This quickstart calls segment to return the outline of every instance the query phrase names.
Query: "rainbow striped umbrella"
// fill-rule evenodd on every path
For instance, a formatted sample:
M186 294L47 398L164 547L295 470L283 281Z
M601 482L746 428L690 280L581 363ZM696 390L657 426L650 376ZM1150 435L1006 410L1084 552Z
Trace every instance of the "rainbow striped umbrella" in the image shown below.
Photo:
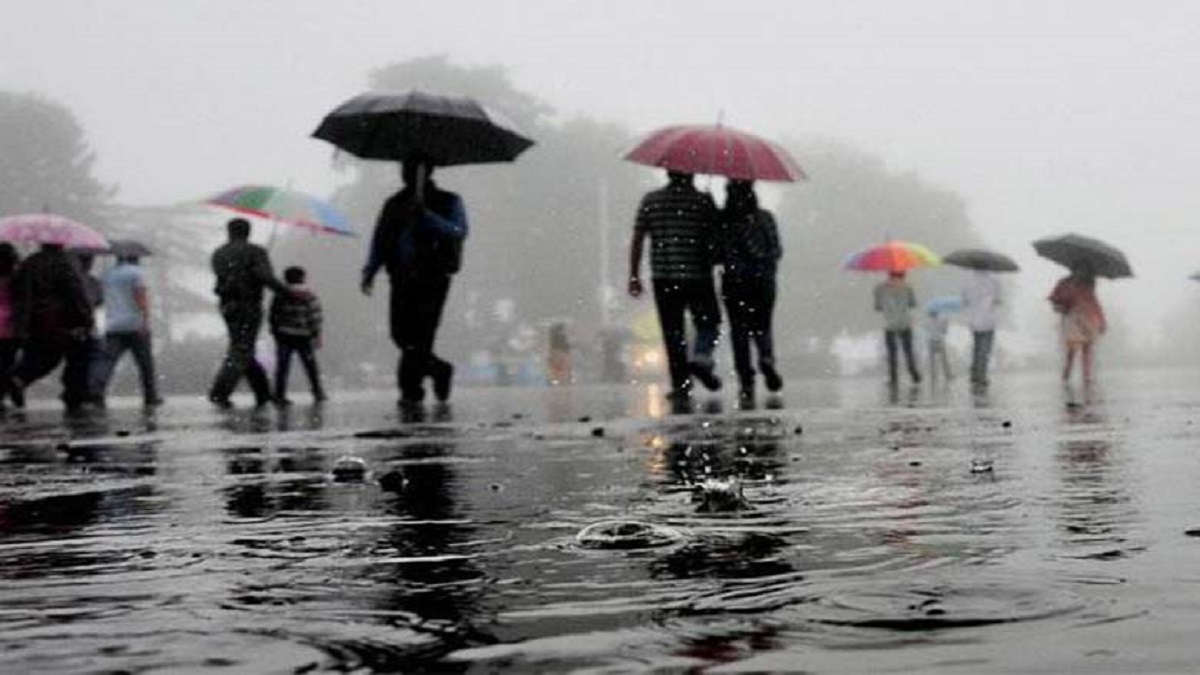
M355 236L347 219L331 204L309 194L284 188L259 185L245 185L230 189L206 200L208 204L232 210L237 212L303 227L311 231L348 236Z
M941 265L940 257L924 246L911 242L891 240L884 243L855 253L848 257L842 265L846 270L900 272L916 268Z

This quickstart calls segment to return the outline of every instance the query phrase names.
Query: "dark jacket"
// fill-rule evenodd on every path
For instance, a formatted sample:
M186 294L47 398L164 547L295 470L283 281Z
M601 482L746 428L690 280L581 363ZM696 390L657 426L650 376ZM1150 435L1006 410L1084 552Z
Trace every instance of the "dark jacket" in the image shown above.
M405 187L386 201L377 221L367 262L363 270L363 281L371 281L380 268L385 268L394 282L409 277L423 277L455 274L461 266L462 246L469 230L466 213L462 200L457 194L439 189L430 181L426 188L426 210L422 213L417 211L411 188Z
M316 295L303 287L291 286L288 293L275 295L270 305L269 322L272 334L316 339L320 336L323 317L320 303Z
M725 220L722 225L722 239L721 254L724 267L724 278L732 280L774 278L782 251L774 218L770 211L759 209L754 212L732 220Z
M86 336L94 328L94 312L85 285L82 270L62 249L42 249L29 257L21 264L14 282L14 298L16 309L16 328L18 337L61 346L70 340Z
M211 263L216 279L215 292L222 303L241 303L261 305L264 289L269 287L277 293L286 292L287 287L275 277L266 250L245 240L236 240L228 242L217 249L212 256Z

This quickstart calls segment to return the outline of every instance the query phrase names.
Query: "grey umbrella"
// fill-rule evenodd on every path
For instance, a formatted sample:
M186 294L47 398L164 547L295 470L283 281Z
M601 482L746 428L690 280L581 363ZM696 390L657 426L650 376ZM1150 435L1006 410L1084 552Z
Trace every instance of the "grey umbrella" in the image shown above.
M1073 270L1084 265L1090 266L1096 276L1113 279L1133 276L1131 268L1124 254L1114 247L1095 239L1076 234L1068 234L1060 236L1041 239L1033 242L1033 246L1038 254Z
M127 239L115 239L110 241L110 246L104 253L121 258L137 258L146 257L152 255L152 251L144 244L135 240Z
M438 96L414 90L403 93L370 93L357 96L347 101L326 116L313 135L361 158L400 161L412 158L425 159L438 166L503 162L511 162L534 142L518 132L513 124L495 111L469 98Z
M943 263L969 269L998 272L1013 272L1018 271L1019 267L1012 259L1005 255L984 249L958 249L942 257Z

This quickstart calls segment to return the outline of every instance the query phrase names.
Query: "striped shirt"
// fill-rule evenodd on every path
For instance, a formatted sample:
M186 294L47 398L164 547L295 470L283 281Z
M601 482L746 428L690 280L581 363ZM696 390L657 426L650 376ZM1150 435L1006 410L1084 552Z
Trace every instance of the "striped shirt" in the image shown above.
M711 197L690 187L669 186L646 194L640 204L634 229L649 235L651 241L650 264L652 278L659 280L682 280L711 279L717 219L718 212Z

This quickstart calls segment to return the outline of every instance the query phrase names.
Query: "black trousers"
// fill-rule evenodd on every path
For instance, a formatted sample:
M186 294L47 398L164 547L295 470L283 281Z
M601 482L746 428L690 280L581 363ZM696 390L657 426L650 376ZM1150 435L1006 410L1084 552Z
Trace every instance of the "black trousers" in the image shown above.
M722 294L726 311L729 317L731 346L735 368L742 386L752 385L755 373L751 355L751 343L757 349L759 366L763 369L773 369L775 360L772 329L773 313L776 296L776 284L773 277L752 277L744 279L732 279L725 276L722 280Z
M69 406L75 406L89 401L92 397L89 373L91 365L97 354L97 339L91 337L81 340L61 340L31 339L25 342L21 350L20 358L12 370L11 376L23 388L46 376L62 363L61 381L63 388L61 399Z
M421 401L424 397L423 380L438 371L450 368L450 364L434 354L433 348L452 278L448 275L415 276L392 281L390 301L390 326L392 340L401 351L397 372L397 383L403 399L411 401Z
M912 346L912 332L911 329L885 330L885 337L890 381L894 383L897 379L897 345L903 350L904 356L910 376L913 382L919 382L921 378L915 362Z
M706 279L679 281L655 279L653 289L660 325L662 330L672 388L676 392L690 390L691 382L685 314L690 312L696 336L692 355L695 361L708 365L712 363L715 346L719 335L720 310L713 282L710 278Z
M91 377L91 387L96 396L103 396L117 364L126 351L131 351L139 371L144 400L150 402L158 399L157 382L151 346L150 333L136 331L117 331L106 334L100 358L94 362Z
M16 362L20 343L17 339L0 339L0 403L7 393L13 368Z
M263 318L262 303L231 302L222 304L221 313L227 328L229 343L227 352L210 390L209 399L224 400L230 397L244 375L253 390L258 405L270 400L269 382L265 371L255 358L255 346Z
M314 397L323 398L324 394L312 338L303 336L295 336L276 333L274 336L276 343L275 398L280 399L286 398L287 386L293 353L298 355L309 380Z

